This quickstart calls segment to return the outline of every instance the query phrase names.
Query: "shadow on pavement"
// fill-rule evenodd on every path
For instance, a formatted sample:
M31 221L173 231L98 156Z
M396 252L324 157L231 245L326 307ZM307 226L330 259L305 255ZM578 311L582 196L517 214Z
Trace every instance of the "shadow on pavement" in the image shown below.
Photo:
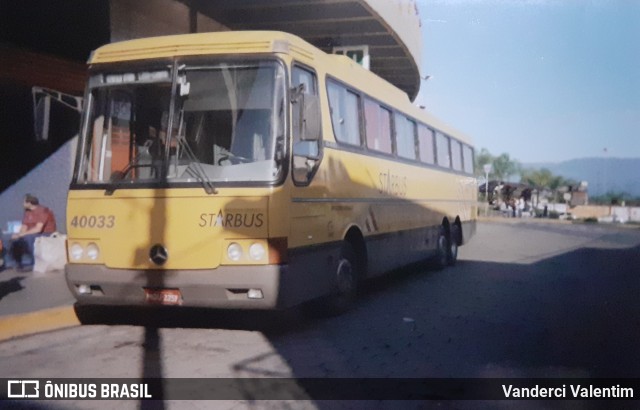
M206 328L236 329L262 332L272 345L275 354L284 360L294 378L386 378L390 379L419 378L605 378L636 377L640 364L640 351L636 348L640 335L640 274L640 247L625 249L582 248L529 264L470 261L459 261L457 266L440 271L426 270L423 265L412 266L368 283L352 310L340 316L310 320L299 308L278 312L216 311L201 309L114 309L103 319L106 323L141 324L147 327ZM358 402L339 403L328 401L308 391L310 398L319 409L351 408L402 408L484 408L475 402L402 402L398 403ZM265 351L253 357L246 357L234 365L242 369L243 377L274 377L262 367L252 365L265 361ZM545 408L602 408L602 402L557 402L545 403ZM447 397L434 390L433 397ZM617 408L626 408L624 403L616 403ZM146 341L151 342L154 338L147 334Z
M21 283L27 277L23 276L17 276L8 280L0 282L0 300L6 296L12 293L17 292L25 288Z
M75 309L78 316L86 324L128 325L143 326L153 328L180 328L241 330L271 332L286 332L304 324L300 312L294 309L285 311L257 311L235 310L215 310L200 308L185 307L181 308L145 307L119 307L81 306L75 305Z

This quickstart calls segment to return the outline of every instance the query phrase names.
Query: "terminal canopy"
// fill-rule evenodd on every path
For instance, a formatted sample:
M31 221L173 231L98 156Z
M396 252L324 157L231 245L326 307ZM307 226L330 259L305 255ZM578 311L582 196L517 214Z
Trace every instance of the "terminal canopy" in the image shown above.
M267 1L261 0L182 0L195 13L201 13L213 19L232 30L274 30L287 32L298 36L326 52L331 53L337 48L360 46L367 46L370 57L370 70L404 91L412 101L419 91L420 82L419 67L416 61L420 61L420 29L415 4L408 2L397 2L386 0L271 0Z

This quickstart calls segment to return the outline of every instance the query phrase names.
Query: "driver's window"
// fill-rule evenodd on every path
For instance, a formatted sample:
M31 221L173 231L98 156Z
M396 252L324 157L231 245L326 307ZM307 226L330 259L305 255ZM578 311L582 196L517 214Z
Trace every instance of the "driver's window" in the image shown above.
M321 141L305 141L301 139L300 130L300 123L304 110L300 103L301 99L298 99L292 103L292 126L293 148L292 171L293 180L296 185L305 185L309 184L319 165L321 154ZM315 73L305 68L298 66L294 66L292 73L292 90L301 90L302 94L317 95L317 79ZM320 106L314 115L321 116Z

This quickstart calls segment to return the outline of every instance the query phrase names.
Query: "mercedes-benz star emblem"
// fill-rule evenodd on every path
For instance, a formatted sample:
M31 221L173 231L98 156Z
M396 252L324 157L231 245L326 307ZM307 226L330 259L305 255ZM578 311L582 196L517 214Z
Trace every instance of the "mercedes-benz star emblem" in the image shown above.
M161 265L165 264L168 258L168 253L165 247L160 244L155 244L157 245L152 246L149 252L149 257L151 261L157 265Z

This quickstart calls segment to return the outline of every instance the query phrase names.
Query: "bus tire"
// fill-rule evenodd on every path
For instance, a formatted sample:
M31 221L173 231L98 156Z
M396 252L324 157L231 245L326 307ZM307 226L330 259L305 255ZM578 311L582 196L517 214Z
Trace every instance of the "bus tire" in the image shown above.
M334 291L329 295L312 302L308 306L307 312L314 316L319 316L321 317L338 315L347 311L352 307L357 293L359 274L356 253L352 244L345 240L342 244L339 257L332 273L335 286Z
M453 225L448 239L447 258L447 265L451 266L455 265L458 257L458 240L460 232L458 225Z
M449 240L446 233L445 229L441 228L438 234L436 245L436 254L434 260L434 264L436 269L443 269L449 265Z

